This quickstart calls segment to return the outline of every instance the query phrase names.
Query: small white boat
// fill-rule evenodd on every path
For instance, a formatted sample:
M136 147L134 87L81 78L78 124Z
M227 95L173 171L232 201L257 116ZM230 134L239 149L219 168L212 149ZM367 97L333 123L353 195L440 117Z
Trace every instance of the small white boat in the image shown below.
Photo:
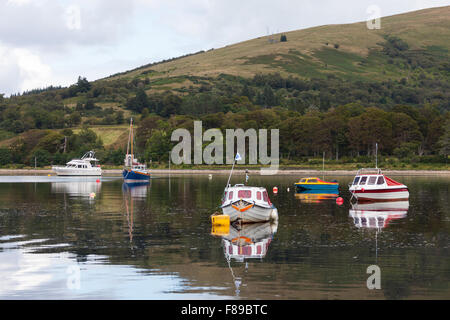
M371 201L383 201L390 200L394 201L399 200L407 200L409 197L409 191L407 186L392 179L384 175L381 171L382 170L377 168L375 169L360 169L357 173L352 183L349 187L349 190L358 201L362 200Z
M51 170L55 171L58 176L101 176L102 172L101 168L99 164L99 160L95 158L95 151L89 151L80 159L74 159L68 162L65 167L59 166L53 166Z
M239 220L243 223L271 221L270 220L278 220L278 212L276 207L271 203L266 189L262 187L247 186L243 184L237 184L234 186L228 185L225 191L221 207L223 214L230 216L230 221L233 222Z

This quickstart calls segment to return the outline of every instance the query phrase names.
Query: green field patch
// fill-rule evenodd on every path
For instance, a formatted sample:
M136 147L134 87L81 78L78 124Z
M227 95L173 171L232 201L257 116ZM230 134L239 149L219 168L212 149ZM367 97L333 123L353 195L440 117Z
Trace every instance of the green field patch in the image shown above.
M321 60L327 67L327 69L333 69L347 73L349 72L354 73L362 73L363 71L358 64L363 62L364 58L356 54L339 50L327 48L323 48L314 52L313 56Z
M93 131L97 134L97 136L101 138L105 147L106 147L115 143L116 143L119 138L123 133L128 131L130 126L126 125L119 125L118 126L114 126L92 127L88 128ZM79 133L82 129L75 129L72 131L76 134Z
M249 58L241 58L247 60L244 64L248 65L257 64L266 65L270 65L271 67L280 68L290 73L296 74L303 77L323 78L325 76L319 71L322 67L318 64L312 61L311 57L302 54L298 52L294 54L275 54L265 55Z
M170 84L177 83L181 83L187 80L187 78L185 77L174 77L170 78L162 78L151 82L152 87L153 86L157 86Z

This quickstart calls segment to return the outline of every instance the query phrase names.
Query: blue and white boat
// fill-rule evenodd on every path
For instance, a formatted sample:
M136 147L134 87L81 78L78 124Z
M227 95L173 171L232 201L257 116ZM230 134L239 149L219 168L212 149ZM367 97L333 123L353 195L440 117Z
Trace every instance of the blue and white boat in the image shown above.
M297 188L299 190L313 190L318 191L316 190L336 191L338 194L339 184L337 181L333 181L329 182L322 180L316 177L306 177L308 178L303 178L298 182L294 184Z
M127 153L124 161L124 165L123 174L124 182L129 183L148 183L150 179L150 174L147 169L145 164L139 163L138 159L134 157L133 150L133 135L132 118L130 124L130 129L129 138L127 146Z

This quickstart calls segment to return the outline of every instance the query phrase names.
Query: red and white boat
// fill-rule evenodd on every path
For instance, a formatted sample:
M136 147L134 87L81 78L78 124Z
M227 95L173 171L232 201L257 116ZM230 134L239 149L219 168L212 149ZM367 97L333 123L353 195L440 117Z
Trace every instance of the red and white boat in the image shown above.
M382 170L377 168L375 169L360 169L357 173L352 183L349 187L349 190L358 201L362 200L371 201L391 201L405 200L409 199L409 191L407 186L392 179L384 175L381 171Z

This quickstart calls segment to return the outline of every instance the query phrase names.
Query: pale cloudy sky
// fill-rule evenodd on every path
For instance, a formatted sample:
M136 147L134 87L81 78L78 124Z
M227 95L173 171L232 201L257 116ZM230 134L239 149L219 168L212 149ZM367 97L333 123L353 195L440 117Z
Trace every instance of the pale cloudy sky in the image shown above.
M57 85L66 86L75 83L79 75L95 80L119 72L126 71L145 64L202 50L207 50L273 33L299 29L320 25L366 21L370 16L368 7L377 6L383 16L432 7L450 5L450 0L254 0L42 0L0 0L0 93L7 95L31 89Z

